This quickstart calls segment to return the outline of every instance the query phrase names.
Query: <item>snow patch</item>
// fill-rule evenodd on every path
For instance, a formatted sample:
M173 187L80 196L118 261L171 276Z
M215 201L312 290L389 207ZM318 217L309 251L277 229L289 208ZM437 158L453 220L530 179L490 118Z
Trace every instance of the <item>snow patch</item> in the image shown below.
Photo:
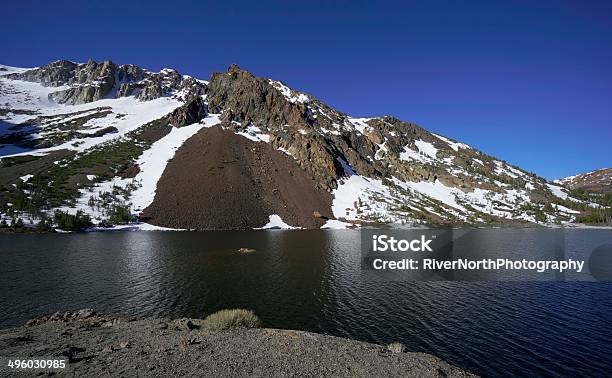
M237 135L240 135L249 139L256 142L262 142L269 143L270 139L269 135L267 134L263 134L260 128L259 128L252 124L250 124L250 125L246 127L244 131L236 132Z
M27 154L34 155L44 155L52 151L65 149L82 152L95 146L124 136L131 131L136 129L171 112L184 103L178 100L167 97L142 102L133 97L123 97L116 99L105 99L89 103L77 105L55 105L46 107L32 106L26 108L37 111L38 115L47 116L61 115L95 109L99 107L110 107L111 113L104 117L90 119L85 125L93 132L106 127L114 127L119 131L112 133L108 133L99 137L88 137L70 140L60 145L42 149L18 151L8 154L2 152L3 156L15 156ZM13 117L8 122L17 124L17 119ZM45 125L41 125L40 132L45 133ZM30 114L27 119L34 118ZM53 122L46 124L50 127ZM3 101L0 95L0 103ZM79 114L79 118L85 114Z
M256 229L296 229L300 227L294 227L289 225L285 223L279 215L274 214L269 216L269 221L267 224L260 228L253 228Z
M368 202L368 198L375 193L381 195L389 195L388 188L384 186L381 180L375 180L354 174L347 178L339 180L338 186L332 193L334 197L332 204L332 210L334 217L347 220L360 220L360 215L359 202ZM375 209L379 211L384 209Z
M89 232L101 232L124 231L187 231L184 229L178 229L163 227L141 222L136 222L123 225L117 225L110 227L106 228L100 227L93 227L85 231Z
M410 188L415 191L437 200L447 205L462 211L467 211L464 207L457 203L455 197L460 191L455 188L446 186L439 181L429 182L421 181L423 182L407 182L403 183L403 186Z
M423 153L428 156L434 159L436 159L437 152L438 150L431 143L423 141L424 140L418 140L414 142L417 147L419 150L419 152Z
M282 152L290 156L292 156L290 152L286 149L282 147L278 147L277 150Z
M563 189L562 187L550 184L546 183L548 184L546 184L549 189L555 196L565 200L566 199L568 199L569 195L561 189Z
M306 94L292 90L281 82L269 79L269 83L274 87L279 90L288 101L292 103L297 103L295 102L303 103L307 103L310 101L308 96Z
M321 225L321 229L341 229L354 228L355 226L354 224L346 222L344 222L334 219L329 219L322 227Z
M367 123L369 121L373 119L374 118L348 118L349 123L352 125L355 130L364 135L368 133L371 128Z
M432 135L445 142L455 151L457 151L461 148L466 149L470 149L472 148L468 145L463 143L455 142L443 136L432 133Z
M405 146L403 150L400 152L399 156L400 160L405 161L418 161L424 163L428 163L432 162L432 159L431 159L427 156L420 153L412 149L408 146Z

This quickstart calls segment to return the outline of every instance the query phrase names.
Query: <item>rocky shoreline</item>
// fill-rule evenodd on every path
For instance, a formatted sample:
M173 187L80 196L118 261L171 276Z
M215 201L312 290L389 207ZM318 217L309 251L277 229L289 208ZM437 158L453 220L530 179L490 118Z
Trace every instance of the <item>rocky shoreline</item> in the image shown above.
M66 369L54 371L57 375L84 376L156 376L162 377L203 375L218 376L403 376L436 377L442 376L467 377L472 375L431 355L420 353L392 351L384 346L307 332L264 328L252 329L241 328L223 331L214 331L202 328L200 319L145 319L97 314L90 309L76 312L57 313L27 322L25 326L0 330L0 356L26 358L40 357L64 359L68 362ZM0 370L1 377L15 375L4 366ZM27 372L33 376L43 372L31 370Z

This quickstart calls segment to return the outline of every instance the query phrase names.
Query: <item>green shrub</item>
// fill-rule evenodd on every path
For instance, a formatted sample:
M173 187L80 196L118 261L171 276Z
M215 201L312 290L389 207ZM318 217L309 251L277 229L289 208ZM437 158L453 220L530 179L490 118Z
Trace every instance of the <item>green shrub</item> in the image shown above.
M587 212L576 217L576 222L580 223L591 224L612 224L612 209L592 209Z
M539 207L535 209L534 210L534 214L536 222L541 223L542 223L546 222L547 218L544 212Z
M113 205L108 218L109 222L113 224L128 224L131 220L131 215L128 207L117 205Z
M205 328L216 331L238 328L256 328L260 326L260 320L251 310L239 309L225 309L227 310L222 310L210 315L203 320L202 325Z
M51 232L52 230L52 222L45 217L41 217L41 218L39 222L36 226L36 231L39 232Z
M66 231L79 231L92 226L92 223L89 215L85 214L80 210L74 215L58 210L56 210L54 214L54 220L58 227L59 228Z

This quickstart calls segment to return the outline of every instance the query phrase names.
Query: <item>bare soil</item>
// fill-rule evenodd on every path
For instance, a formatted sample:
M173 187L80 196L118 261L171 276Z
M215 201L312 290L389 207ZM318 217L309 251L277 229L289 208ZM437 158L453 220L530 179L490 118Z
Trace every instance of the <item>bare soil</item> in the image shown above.
M297 165L291 156L275 149L268 143L255 142L218 127L204 129L190 139L178 149L174 157L168 164L158 183L154 202L142 212L141 219L154 224L167 227L203 230L208 229L248 229L264 226L271 214L277 214L289 225L307 228L317 228L324 224L326 218L332 217L331 210L332 197L330 193L316 187L315 181Z

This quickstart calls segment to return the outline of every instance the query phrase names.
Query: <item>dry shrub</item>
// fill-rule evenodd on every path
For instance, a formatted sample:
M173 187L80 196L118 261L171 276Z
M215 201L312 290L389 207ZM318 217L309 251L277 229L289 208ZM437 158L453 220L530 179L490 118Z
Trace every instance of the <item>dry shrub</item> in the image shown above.
M210 315L203 320L202 325L205 328L212 330L225 330L237 328L256 328L260 326L260 320L251 310L239 309L225 309L227 310L222 310Z
M406 349L406 348L403 344L398 342L395 342L387 345L387 349L393 353L403 353Z

